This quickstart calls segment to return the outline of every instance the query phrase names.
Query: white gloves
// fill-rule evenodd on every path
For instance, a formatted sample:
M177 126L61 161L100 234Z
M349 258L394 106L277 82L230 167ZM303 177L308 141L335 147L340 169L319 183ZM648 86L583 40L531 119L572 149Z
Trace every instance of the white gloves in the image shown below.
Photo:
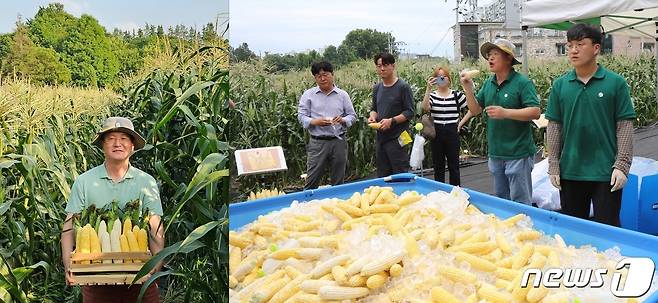
M549 175L550 180L552 185L559 190L561 190L560 180L560 176L559 174L557 175Z
M625 185L627 181L627 176L620 170L615 168L612 173L610 184L612 186L611 191L612 192L622 189Z

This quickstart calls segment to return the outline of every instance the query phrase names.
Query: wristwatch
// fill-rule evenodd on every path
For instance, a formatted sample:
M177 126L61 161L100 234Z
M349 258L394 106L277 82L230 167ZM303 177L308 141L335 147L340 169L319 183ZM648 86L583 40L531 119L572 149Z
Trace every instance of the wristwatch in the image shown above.
M393 116L391 119L390 117L391 121L391 126L398 124L397 123L397 122L394 118Z

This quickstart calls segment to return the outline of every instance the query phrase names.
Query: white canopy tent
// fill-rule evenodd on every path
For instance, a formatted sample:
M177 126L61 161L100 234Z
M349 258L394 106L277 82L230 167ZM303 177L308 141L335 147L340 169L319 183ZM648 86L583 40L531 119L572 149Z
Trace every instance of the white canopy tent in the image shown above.
M606 33L621 33L636 37L641 36L653 38L657 42L654 46L658 59L658 0L530 0L524 2L522 6L521 18L524 40L524 68L527 75L527 66L528 60L525 37L527 36L527 28L532 27L567 30L572 24L582 22L592 24L601 25ZM658 63L656 65L657 83L658 81ZM658 102L658 82L656 88Z

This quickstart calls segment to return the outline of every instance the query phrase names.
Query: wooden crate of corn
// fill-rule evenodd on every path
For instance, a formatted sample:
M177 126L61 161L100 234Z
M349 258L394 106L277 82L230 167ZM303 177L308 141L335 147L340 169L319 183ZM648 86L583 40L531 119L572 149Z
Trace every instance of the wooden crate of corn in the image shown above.
M108 209L97 209L94 205L82 212L80 217L75 218L76 240L76 247L71 257L71 270L74 276L75 284L80 285L109 285L130 284L144 263L149 260L151 256L148 246L148 210L141 212L139 199L128 203L123 211L119 210L117 201L110 204ZM81 227L83 222L87 223Z

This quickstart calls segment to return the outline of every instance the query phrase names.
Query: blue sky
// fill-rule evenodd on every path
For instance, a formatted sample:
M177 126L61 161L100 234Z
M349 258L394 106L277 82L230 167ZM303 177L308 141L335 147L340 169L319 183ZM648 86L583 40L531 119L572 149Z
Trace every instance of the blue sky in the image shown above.
M78 18L82 14L89 14L96 18L108 31L118 28L126 31L143 27L146 22L153 25L174 26L180 24L188 26L196 26L199 30L208 22L215 22L218 17L220 24L227 19L228 7L228 0L169 0L165 1L151 0L109 0L105 1L91 0L11 0L2 2L2 9L0 9L0 33L6 33L14 30L17 17L20 13L23 20L32 18L41 6L46 6L52 2L58 2L64 4L65 10Z
M321 49L329 45L338 46L349 31L359 28L370 28L385 32L391 32L396 39L406 43L405 52L428 54L439 56L453 56L453 37L451 27L455 22L454 6L455 0L335 0L328 1L310 0L232 0L230 4L230 44L235 47L244 42L248 43L249 47L258 54L266 51L277 53L297 52L312 49Z

